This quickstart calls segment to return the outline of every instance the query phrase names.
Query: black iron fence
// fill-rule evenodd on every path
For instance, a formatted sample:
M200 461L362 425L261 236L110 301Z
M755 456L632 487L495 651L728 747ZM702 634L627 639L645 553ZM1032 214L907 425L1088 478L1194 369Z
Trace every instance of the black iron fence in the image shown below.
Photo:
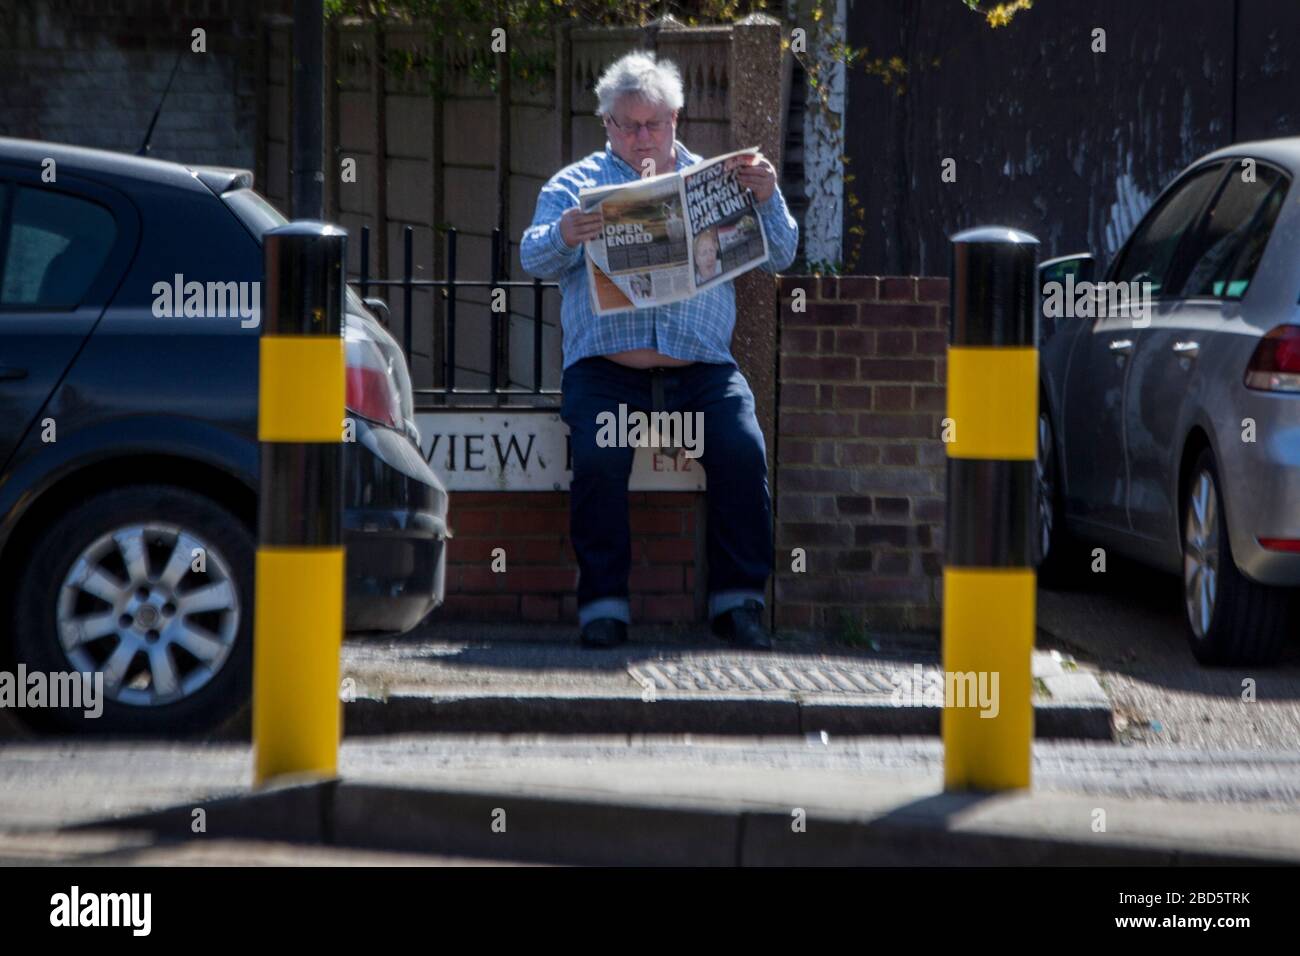
M495 408L513 396L553 396L558 404L559 388L543 388L544 295L550 292L559 293L559 284L535 278L531 280L511 280L502 276L502 230L492 229L489 278L485 280L465 279L458 275L457 229L446 230L446 264L444 278L416 278L414 270L414 230L408 225L403 230L401 278L375 278L370 275L370 227L363 226L360 235L360 273L348 279L357 286L363 299L371 296L375 290L392 290L390 294L400 295L402 306L402 343L413 382L417 380L416 354L413 347L417 321L428 321L433 345L428 356L431 386L414 388L417 407L440 407L451 403L451 397L478 396L489 400L481 404ZM486 310L489 332L488 388L468 388L457 385L457 344L459 292L470 289L504 290L505 311L494 311L491 302ZM509 369L510 329L512 296L521 292L531 295L532 312L521 317L531 320L532 387L518 387L502 381L502 368ZM435 297L433 307L419 317L414 313L414 293L421 289L431 289ZM472 403L456 402L458 408Z

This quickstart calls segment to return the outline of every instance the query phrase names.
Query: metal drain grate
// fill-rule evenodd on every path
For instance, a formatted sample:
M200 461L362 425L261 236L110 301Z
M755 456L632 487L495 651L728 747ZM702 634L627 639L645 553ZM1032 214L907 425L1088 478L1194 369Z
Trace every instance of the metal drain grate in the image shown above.
M716 692L768 692L836 694L862 696L887 696L894 693L899 675L913 676L912 667L884 668L867 665L857 666L839 663L798 664L783 662L728 660L724 662L662 661L641 661L628 666L628 674L641 686L664 690ZM925 671L938 670L926 666Z

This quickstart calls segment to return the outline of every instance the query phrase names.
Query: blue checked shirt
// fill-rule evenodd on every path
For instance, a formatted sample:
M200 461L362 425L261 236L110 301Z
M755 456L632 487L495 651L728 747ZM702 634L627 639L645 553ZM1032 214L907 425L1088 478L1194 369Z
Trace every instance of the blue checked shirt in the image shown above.
M604 149L562 169L547 182L540 192L532 225L523 233L520 249L521 264L528 273L546 280L557 280L561 289L564 368L584 358L646 347L678 359L735 365L729 348L735 323L735 295L732 281L722 282L686 300L663 306L635 309L600 317L593 311L582 244L570 249L561 237L559 221L565 210L579 204L579 189L637 181L639 174L615 153L608 140ZM778 187L766 202L757 204L769 245L769 261L759 268L773 273L789 267L797 253L798 227ZM701 160L677 141L675 145L678 170Z

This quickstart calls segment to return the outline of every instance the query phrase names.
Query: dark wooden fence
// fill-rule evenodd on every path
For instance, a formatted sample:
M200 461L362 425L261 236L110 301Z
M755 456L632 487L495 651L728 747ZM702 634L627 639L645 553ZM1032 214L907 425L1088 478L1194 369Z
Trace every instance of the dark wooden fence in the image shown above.
M881 0L849 7L849 43L868 47L871 58L899 56L907 67L902 88L855 69L849 83L846 147L856 179L851 185L865 212L857 272L948 274L948 234L970 225L993 222L1030 230L1043 241L1042 257L1088 249L1104 257L1113 252L1156 195L1180 169L1205 152L1237 141L1300 134L1300 73L1294 40L1300 33L1300 4L1293 0L1041 0L1006 27L992 30L955 0ZM957 182L942 181L943 159L955 159ZM1095 29L1105 30L1106 53L1092 52Z

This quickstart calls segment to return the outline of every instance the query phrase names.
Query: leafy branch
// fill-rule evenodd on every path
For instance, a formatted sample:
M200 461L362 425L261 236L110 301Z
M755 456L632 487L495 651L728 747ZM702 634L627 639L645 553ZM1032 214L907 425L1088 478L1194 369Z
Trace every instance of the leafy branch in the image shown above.
M992 28L1007 26L1018 12L1032 9L1033 0L1010 0L1010 2L1001 2L987 9L976 0L963 0L966 6L973 11L984 15L988 24Z

